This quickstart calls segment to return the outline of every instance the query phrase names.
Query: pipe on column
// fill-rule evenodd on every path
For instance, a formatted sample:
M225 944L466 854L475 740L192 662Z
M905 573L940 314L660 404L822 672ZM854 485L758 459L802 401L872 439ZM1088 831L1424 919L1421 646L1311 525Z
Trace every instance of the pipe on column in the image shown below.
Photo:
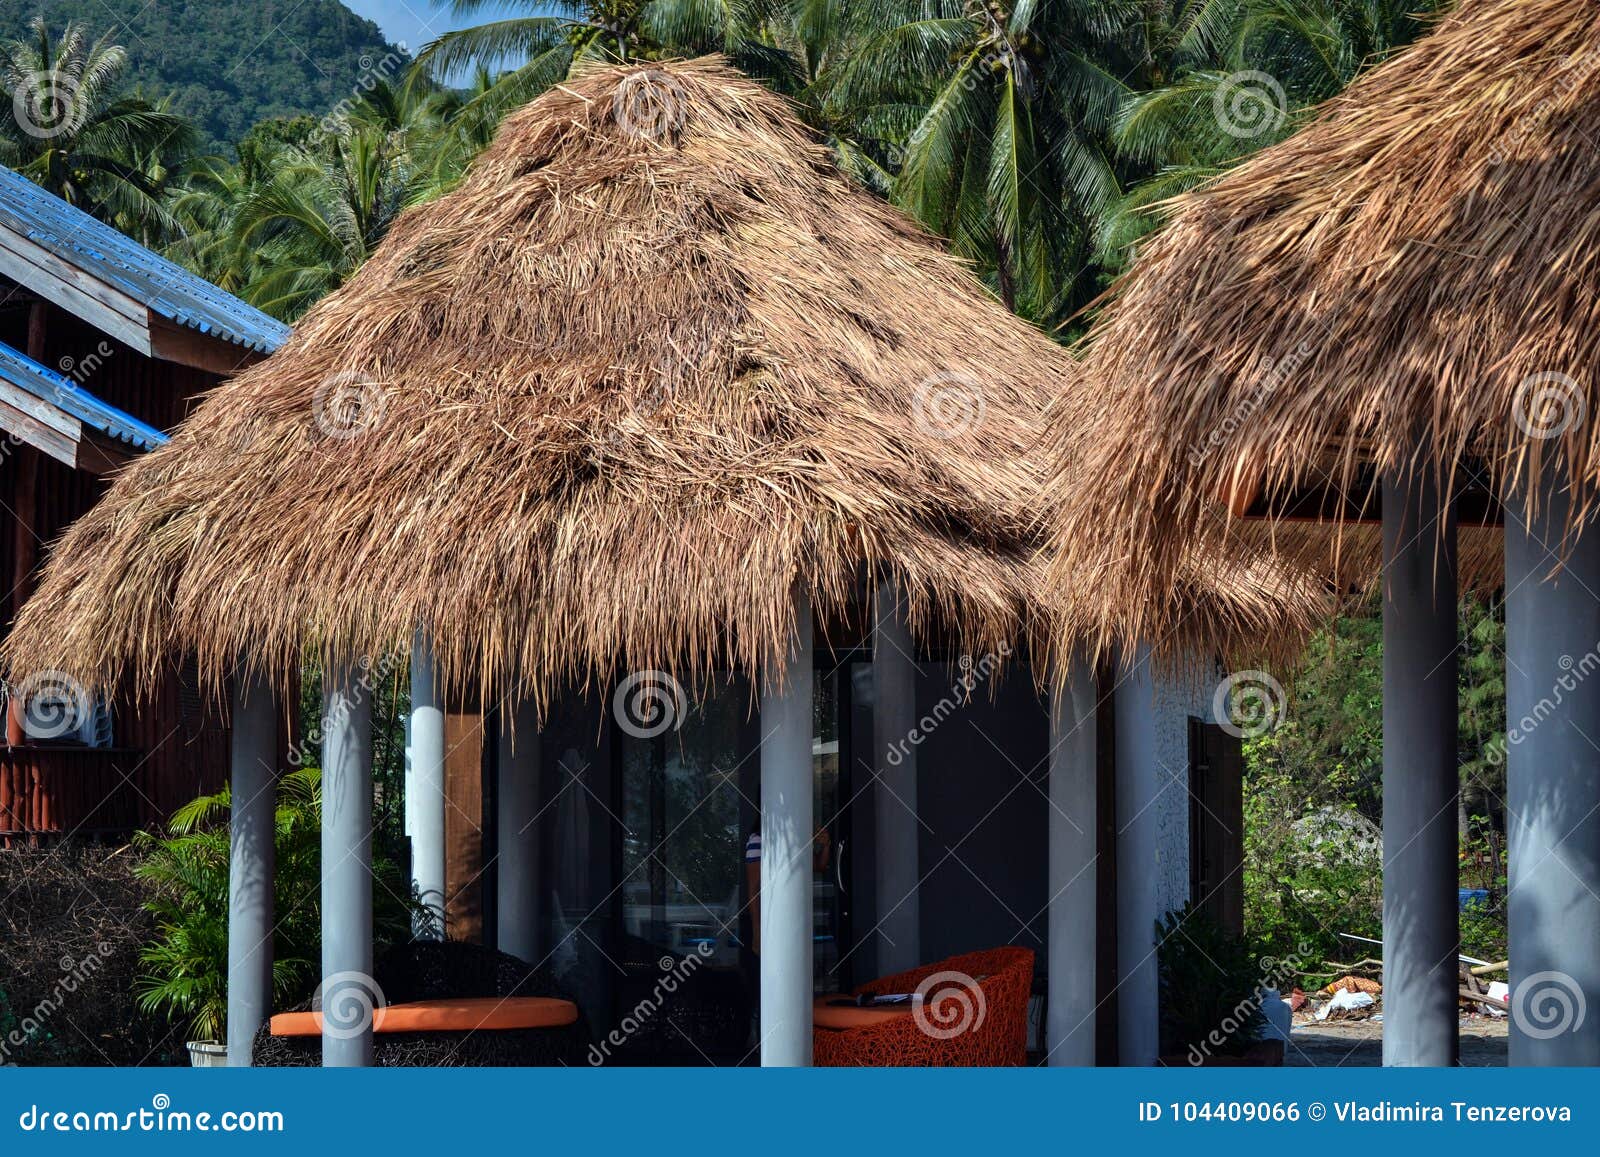
M1117 989L1119 1060L1122 1066L1151 1066L1157 1063L1159 1051L1159 976L1156 953L1156 924L1161 915L1159 901L1159 835L1155 803L1162 787L1155 741L1155 689L1149 647L1141 645L1122 663L1113 697L1115 740L1117 927L1119 972Z
M766 1067L810 1066L812 1059L813 923L813 665L812 610L808 594L797 591L795 598L795 634L777 669L767 674L760 705L761 748L760 752L762 857L760 863L760 1002L761 1064Z
M1049 1066L1093 1066L1096 1061L1097 943L1096 819L1097 741L1097 685L1092 666L1080 655L1071 656L1060 687L1050 695L1047 959L1048 963L1046 1044Z
M271 1013L273 945L275 848L274 843L277 776L277 732L273 696L267 686L241 670L233 686L231 721L231 788L227 997L227 1062L230 1067L251 1067L255 1035Z
M1388 475L1383 479L1383 858L1384 1006L1383 1061L1386 1066L1454 1066L1458 1059L1458 765L1456 524L1453 508L1443 500L1431 466L1402 476Z
M534 703L523 699L502 711L497 764L497 846L498 948L529 963L539 960L539 862L538 813L540 761L540 721Z
M1543 482L1537 503L1508 500L1506 513L1507 819L1509 842L1509 924L1511 973L1510 1064L1521 1066L1600 1066L1600 810L1600 750L1600 564L1600 531L1590 525L1575 542L1563 544L1562 533L1571 509L1570 495L1552 481Z
M909 970L921 964L919 883L920 877L917 766L917 749L911 740L916 731L916 667L914 645L893 584L885 582L875 592L875 629L873 653L874 735L877 757L874 807L876 900L878 917L877 973L886 975Z
M359 1067L373 1064L373 1012L382 999L373 977L373 916L371 862L372 792L370 689L357 683L353 668L339 665L326 673L324 690L322 796L322 983L319 991L323 1020L322 1043L324 1067Z
M420 629L415 633L411 655L411 707L406 788L410 794L406 809L411 840L412 884L422 903L432 912L432 919L417 919L417 935L443 940L445 929L445 727L443 695L438 680L433 652L425 635Z

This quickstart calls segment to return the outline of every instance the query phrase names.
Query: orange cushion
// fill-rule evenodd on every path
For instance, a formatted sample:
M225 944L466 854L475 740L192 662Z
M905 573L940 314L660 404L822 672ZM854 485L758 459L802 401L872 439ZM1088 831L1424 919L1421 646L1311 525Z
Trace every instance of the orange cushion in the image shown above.
M910 1003L892 1006L863 1007L851 1005L834 1006L828 1002L849 998L842 994L819 995L814 999L813 1014L813 1027L836 1031L875 1026L893 1022L908 1017L913 1009Z
M488 998L425 1001L396 1004L377 1009L374 1016L374 1033L436 1032L461 1032L559 1027L574 1024L578 1018L578 1009L572 1002L554 998L538 997ZM270 1020L271 1035L281 1037L321 1036L322 1012L292 1012L274 1015Z

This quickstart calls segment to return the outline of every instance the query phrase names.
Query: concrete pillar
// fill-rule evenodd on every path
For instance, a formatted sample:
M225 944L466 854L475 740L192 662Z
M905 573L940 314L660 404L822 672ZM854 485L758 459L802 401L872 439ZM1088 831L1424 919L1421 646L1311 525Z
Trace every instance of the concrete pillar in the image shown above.
M344 667L327 671L324 692L322 795L322 953L323 1067L359 1067L373 1064L373 1010L380 998L373 977L373 915L371 861L372 795L371 731L371 689L357 685L353 669Z
M883 582L876 591L873 658L874 740L877 753L874 809L875 821L875 892L878 916L877 973L885 975L911 969L921 964L919 884L920 876L917 765L917 748L909 741L916 729L916 651L893 584Z
M1159 834L1155 804L1163 783L1155 742L1155 687L1148 646L1127 651L1113 696L1115 736L1117 927L1119 972L1117 989L1119 1057L1122 1066L1154 1066L1159 1055L1159 999L1155 928L1161 914L1159 898ZM1092 923L1084 935L1092 938Z
M501 728L497 756L497 933L499 950L530 962L539 961L539 850L538 827L540 759L539 715L531 701L522 701L500 711Z
M445 735L443 694L436 675L433 651L421 629L415 634L411 655L411 711L408 734L406 789L408 793L406 812L411 846L412 884L422 902L434 911L433 921L418 921L417 933L438 938L444 937L445 863Z
M231 721L231 789L227 1001L227 1059L229 1067L250 1067L255 1034L271 1014L273 953L277 731L273 697L266 685L241 673L233 685Z
M1432 470L1426 467L1413 476L1383 481L1383 857L1384 1003L1383 1059L1386 1066L1454 1066L1458 1058L1457 970L1459 953L1457 808L1458 768L1456 537L1454 512L1443 502Z
M762 857L760 863L760 1004L761 1064L767 1067L809 1066L812 1061L813 929L813 656L811 604L807 594L796 593L795 632L779 669L768 673L762 689L760 709L760 748Z
M1565 553L1565 563L1555 575L1570 498L1565 492L1547 484L1532 515L1521 498L1506 505L1507 764L1509 857L1509 924L1512 998L1510 1061L1513 1065L1600 1066L1600 809L1600 629L1600 531L1592 526Z
M1096 710L1098 690L1093 668L1079 656L1068 662L1063 688L1052 692L1050 702L1047 959L1048 963L1046 1034L1047 1059L1050 1066L1094 1066L1096 1059L1097 944L1096 813L1097 750Z

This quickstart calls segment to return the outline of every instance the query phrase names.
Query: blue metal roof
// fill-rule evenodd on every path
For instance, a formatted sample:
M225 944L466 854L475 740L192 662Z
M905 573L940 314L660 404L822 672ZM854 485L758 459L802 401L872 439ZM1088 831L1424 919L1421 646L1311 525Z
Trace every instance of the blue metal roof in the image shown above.
M181 326L268 355L287 339L291 328L144 247L12 171L0 165L0 229L8 229L49 250L64 261L140 303L159 316Z
M165 444L169 440L166 434L98 398L65 377L32 360L4 343L0 343L0 378L73 416L84 424L140 450L150 450Z

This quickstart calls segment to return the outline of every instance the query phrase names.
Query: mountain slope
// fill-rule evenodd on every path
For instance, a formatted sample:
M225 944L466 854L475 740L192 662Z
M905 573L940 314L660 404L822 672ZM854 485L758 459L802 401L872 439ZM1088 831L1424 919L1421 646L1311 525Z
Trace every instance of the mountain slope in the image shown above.
M69 18L83 22L93 38L109 32L129 53L128 81L153 100L172 94L175 110L191 117L214 147L227 147L260 119L304 113L323 114L358 90L364 79L391 73L407 58L386 42L375 24L356 15L336 0L138 0L0 0L0 39L22 37L34 15L43 15L57 36Z

